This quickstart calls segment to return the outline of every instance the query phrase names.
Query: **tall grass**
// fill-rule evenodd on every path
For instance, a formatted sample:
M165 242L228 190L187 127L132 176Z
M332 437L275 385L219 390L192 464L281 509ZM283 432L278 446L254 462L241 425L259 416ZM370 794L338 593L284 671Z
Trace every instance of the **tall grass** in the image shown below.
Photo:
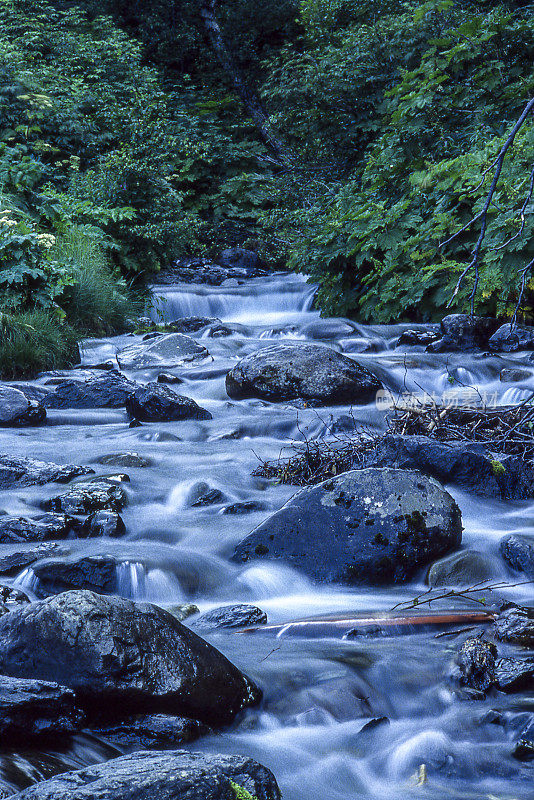
M0 374L3 379L10 380L34 376L38 371L66 367L77 363L79 359L77 341L78 337L74 329L68 324L60 321L43 311L32 310L27 312L13 313L0 312Z

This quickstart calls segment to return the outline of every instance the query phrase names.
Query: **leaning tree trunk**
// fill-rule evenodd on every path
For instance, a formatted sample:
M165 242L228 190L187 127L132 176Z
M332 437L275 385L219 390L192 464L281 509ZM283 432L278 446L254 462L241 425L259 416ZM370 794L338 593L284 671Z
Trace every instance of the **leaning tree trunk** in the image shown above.
M227 45L215 13L218 0L204 0L200 8L200 15L204 29L212 49L225 73L230 80L236 93L243 103L263 140L271 149L284 166L290 166L292 159L283 143L273 130L257 96L247 84Z

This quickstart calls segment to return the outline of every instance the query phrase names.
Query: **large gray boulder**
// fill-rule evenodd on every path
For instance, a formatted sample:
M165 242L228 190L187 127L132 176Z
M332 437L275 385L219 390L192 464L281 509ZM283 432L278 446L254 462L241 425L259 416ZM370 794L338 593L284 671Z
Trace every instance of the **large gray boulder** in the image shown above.
M136 370L151 368L168 368L180 365L183 362L205 357L209 355L207 349L188 336L178 333L171 333L144 340L128 346L117 353L117 360L121 368Z
M0 489L8 489L38 485L43 485L49 482L65 483L78 476L94 472L91 468L74 465L63 465L7 454L0 454Z
M55 387L54 391L47 395L42 402L46 408L72 408L85 409L106 407L117 408L124 406L127 397L135 390L137 385L115 370L111 370L101 375L93 376L87 380L75 380L71 379L62 381Z
M42 598L55 594L73 589L86 589L103 594L111 594L118 591L118 562L114 557L104 554L94 554L92 555L78 556L74 555L66 558L50 559L41 560L32 566L33 573L38 582L34 588L35 595Z
M226 391L231 398L240 399L254 397L273 402L301 399L323 404L367 403L372 401L382 385L378 379L359 363L327 347L312 344L287 343L269 346L244 358L226 375Z
M126 409L130 417L147 422L159 422L185 420L185 419L208 420L212 418L211 413L201 407L191 398L178 394L162 383L150 382L144 386L140 387L127 398Z
M62 512L66 514L89 514L101 510L106 510L118 512L127 504L127 497L123 488L115 483L102 478L92 482L81 482L71 487L67 492L44 501L41 506L47 511Z
M242 790L258 800L280 800L281 795L274 776L267 768L247 757L232 755L212 755L185 751L136 752L73 772L64 773L32 786L13 796L9 800L233 800L247 796Z
M26 743L35 738L65 734L71 734L79 728L84 716L76 704L74 692L64 687L51 682L2 676L0 683L0 739L4 747L20 741Z
M46 421L46 411L42 405L36 400L30 399L21 391L13 387L7 386L0 386L0 427L29 427L41 425Z
M473 316L466 314L451 314L443 318L440 324L442 338L430 344L426 350L430 352L468 352L486 347L490 337L499 326L498 320L492 318Z
M0 516L0 544L46 541L66 538L74 527L74 520L66 515L62 514L46 514L37 519L31 519L6 515Z
M377 584L403 582L414 576L418 569L460 545L462 530L460 511L453 499L436 480L424 476L417 472L385 468L354 470L299 492L276 513L259 526L236 547L233 560L242 562L255 558L280 559L320 581Z
M534 350L534 327L516 325L512 328L511 323L504 323L490 338L488 344L490 350L498 352L514 352L524 350Z
M135 603L118 597L104 597L88 591L70 591L9 612L0 618L0 674L55 682L73 689L80 705L93 717L122 718L128 714L145 713L165 713L195 719L214 726L229 723L241 709L258 701L261 692L220 653L162 609L148 604Z

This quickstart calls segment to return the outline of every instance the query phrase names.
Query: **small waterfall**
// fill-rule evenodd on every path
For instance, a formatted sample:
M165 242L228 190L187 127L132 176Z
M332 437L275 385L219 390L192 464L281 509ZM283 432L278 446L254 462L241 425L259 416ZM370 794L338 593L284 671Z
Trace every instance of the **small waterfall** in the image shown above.
M125 598L135 600L142 600L154 602L178 602L185 599L183 591L177 578L160 568L148 568L140 562L126 561L117 565L117 594Z

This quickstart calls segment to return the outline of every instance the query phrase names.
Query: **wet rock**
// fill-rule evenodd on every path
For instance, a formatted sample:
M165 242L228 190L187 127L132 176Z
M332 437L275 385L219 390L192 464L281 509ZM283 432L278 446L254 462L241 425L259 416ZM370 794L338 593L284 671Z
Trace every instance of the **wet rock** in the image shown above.
M520 761L526 761L528 762L534 760L534 741L522 739L517 743L512 751L512 757Z
M533 374L531 370L527 370L519 368L506 368L501 370L500 375L500 382L511 383L521 382L531 378Z
M189 603L185 603L172 606L167 609L174 617L180 621L187 619L189 617L199 613L199 609L196 605Z
M534 537L526 535L512 534L503 538L500 542L499 546L502 556L512 569L525 573L528 578L534 579Z
M46 542L44 543L22 543L11 545L9 544L0 546L0 574L8 575L19 572L41 558L46 558L50 556L67 554L69 549L55 542Z
M151 466L151 460L133 452L128 452L126 453L108 454L97 459L97 463L108 466L112 466L130 468L143 468Z
M0 544L13 543L46 541L66 538L71 531L77 527L76 521L64 514L46 514L37 519L8 516L0 516Z
M184 362L205 357L209 354L205 347L199 344L189 337L179 333L163 334L152 339L134 344L128 346L117 353L117 360L122 369L140 370L150 368L167 368L177 366Z
M230 328L229 326L221 324L216 324L211 326L208 332L208 336L211 338L218 338L230 336L238 329L236 328Z
M382 385L378 379L357 362L329 348L318 345L289 343L269 346L244 358L226 375L226 391L233 400L254 397L273 402L287 401L298 399L315 401L324 404L363 403L371 402Z
M224 508L222 513L226 515L241 515L255 512L265 510L265 504L255 500L248 500L250 501L236 502Z
M497 648L493 643L474 637L466 640L462 646L457 656L457 663L460 670L462 683L478 691L486 692L495 682L495 667Z
M522 350L534 350L534 328L530 327L517 325L512 329L510 323L505 323L493 334L489 340L488 345L489 349L495 352L514 352Z
M160 383L173 385L174 384L179 384L183 383L183 379L178 376L174 375L170 373L160 373L157 378L157 382Z
M195 628L202 630L218 628L240 628L267 623L267 614L259 608L255 606L247 604L237 604L237 605L218 607L202 614L194 623Z
M21 383L17 383L17 386L7 387L5 388L16 388L24 394L28 400L37 402L43 405L43 399L49 395L50 390L40 385Z
M21 391L12 387L6 386L0 386L0 427L29 427L38 426L44 423L46 419L46 409L37 401L29 398Z
M51 682L2 676L0 683L0 739L4 746L20 742L27 745L33 739L74 733L80 726L84 716L82 711L77 707L74 694L70 689Z
M32 786L13 796L10 800L81 800L86 797L95 800L237 800L239 786L257 800L280 800L281 795L273 774L266 768L249 758L235 755L212 755L179 750L171 752L136 752L73 772L64 773ZM242 791L240 796L247 797Z
M66 493L50 499L43 502L42 507L46 510L63 512L67 514L90 514L99 510L107 510L118 512L126 505L127 499L126 494L120 485L103 480L92 483L80 483L74 486Z
M495 622L494 627L495 636L502 641L527 647L534 648L534 608L529 608L512 605L501 612Z
M104 510L96 512L88 517L84 522L79 532L79 536L89 538L104 537L115 538L123 536L126 532L126 528L123 520L120 515L111 511Z
M145 603L136 603L116 597L104 597L88 591L70 591L11 612L0 618L0 673L12 676L54 681L73 689L81 705L92 715L122 718L129 714L146 713L165 713L195 719L210 725L222 725L230 722L241 709L258 701L261 692L220 653L162 609Z
M235 269L242 270L247 274L256 274L258 270L262 270L263 264L258 254L254 251L239 247L234 247L223 250L218 259L218 264L223 268L232 270Z
M126 406L128 414L133 418L148 422L185 420L186 419L207 420L213 418L210 413L196 404L192 399L176 393L163 384L149 383L140 388L129 397Z
M508 658L502 658L497 661L495 669L495 680L498 687L501 691L508 692L514 692L534 688L534 659Z
M387 469L354 470L299 492L277 512L259 526L236 547L233 560L242 562L255 558L281 559L315 579L335 582L379 584L402 582L412 578L419 568L460 545L462 529L460 511L451 496L434 480L414 471Z
M218 489L210 489L210 490L201 495L192 503L192 507L202 507L222 503L225 499L224 494Z
M126 399L136 388L137 384L129 380L122 374L115 369L84 381L78 380L65 380L58 384L54 390L42 401L47 408L61 409L66 408L88 409L95 408L119 408L125 405Z
M440 324L442 338L426 347L428 352L468 352L485 348L491 336L496 330L499 324L495 319L491 318L472 316L468 314L452 314L443 318Z
M184 334L194 333L210 325L221 323L220 318L196 317L187 317L175 320L165 323L166 330Z
M201 736L208 734L213 731L208 726L195 720L180 717L161 715L150 715L133 718L110 726L92 728L91 733L102 737L113 744L122 748L149 749L159 749L172 748L195 741Z
M488 554L472 550L474 551L464 551L450 555L432 565L428 574L428 585L433 588L448 586L466 587L484 583L499 576L501 572L498 559Z
M0 458L0 489L8 489L40 485L52 482L66 483L75 477L91 473L94 471L87 467L72 465L62 465L33 459L2 454Z
M399 347L404 345L411 346L419 345L426 346L440 339L442 335L438 332L437 327L430 329L422 329L408 330L404 331L396 342L395 347Z
M335 340L350 336L355 333L355 325L347 320L334 318L330 319L321 318L310 323L304 326L301 331L303 336L308 339L317 340Z
M0 602L4 604L9 609L25 604L30 602L28 596L20 590L12 586L0 585Z
M34 588L35 595L42 598L70 590L79 589L85 589L103 594L111 594L116 592L118 587L117 569L118 563L112 556L98 554L79 557L74 556L61 559L44 559L31 566L38 583Z
M481 444L458 441L440 442L429 437L418 436L386 435L377 441L376 448L365 457L366 466L393 466L404 469L417 469L445 484L452 483L486 497L495 497L505 499L528 499L534 497L534 466L529 462L519 457L492 452Z

